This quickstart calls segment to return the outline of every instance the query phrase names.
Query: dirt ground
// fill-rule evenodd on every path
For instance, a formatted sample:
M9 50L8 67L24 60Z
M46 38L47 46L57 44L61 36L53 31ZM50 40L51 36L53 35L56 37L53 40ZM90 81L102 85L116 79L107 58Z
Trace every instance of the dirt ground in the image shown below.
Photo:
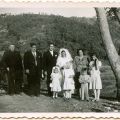
M120 108L120 104L119 102L104 100L106 99L102 99L98 102L94 102L90 101L91 102L84 101L80 101L79 98L78 98L74 96L71 100L67 101L66 101L61 97L60 97L56 99L52 99L52 98L45 95L41 95L38 97L31 97L23 93L20 95L16 95L12 96L6 95L1 95L0 98L0 110L1 114L3 112L22 112L28 113L26 112L106 112L110 111L114 112L115 111L119 112ZM111 110L108 110L110 106Z

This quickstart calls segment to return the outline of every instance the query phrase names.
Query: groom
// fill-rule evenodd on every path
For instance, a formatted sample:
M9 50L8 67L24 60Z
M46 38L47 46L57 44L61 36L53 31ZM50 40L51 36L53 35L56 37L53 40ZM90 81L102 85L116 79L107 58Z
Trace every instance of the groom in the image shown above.
M52 68L56 65L56 61L58 56L58 53L54 51L54 45L55 44L51 43L49 45L49 50L44 53L43 58L43 62L44 66L43 64L44 68L43 67L44 71L44 72L47 77L47 82L46 80L47 83L47 87L49 97L50 96L52 96L51 87L50 89L50 84L51 80L50 82L50 76L52 72Z

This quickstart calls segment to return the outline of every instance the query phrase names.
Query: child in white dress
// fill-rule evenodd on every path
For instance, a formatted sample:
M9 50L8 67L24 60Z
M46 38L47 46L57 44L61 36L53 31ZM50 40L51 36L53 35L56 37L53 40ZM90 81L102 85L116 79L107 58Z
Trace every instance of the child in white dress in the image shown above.
M53 98L57 98L58 96L58 92L62 91L61 90L61 83L60 85L62 77L60 70L61 69L57 66L56 66L54 67L53 67L51 75L51 78L52 82L50 83L51 91L53 91Z
M81 85L80 92L80 96L81 100L85 100L89 101L88 87L88 85L90 82L90 77L87 73L87 68L83 68L82 71L82 73L79 77L79 81Z
M71 96L74 92L75 87L74 82L74 78L73 80L74 74L74 70L68 67L69 68L64 69L64 77L65 75L64 80L63 87L64 93L64 97L68 99L72 97Z
M100 75L100 68L102 65L101 61L98 60L94 54L92 57L92 62L91 60L89 67L90 65L91 73L91 78L92 80L90 85L90 89L93 89L94 91L94 95L95 97L93 101L99 101L100 97L100 91L102 88L102 83Z

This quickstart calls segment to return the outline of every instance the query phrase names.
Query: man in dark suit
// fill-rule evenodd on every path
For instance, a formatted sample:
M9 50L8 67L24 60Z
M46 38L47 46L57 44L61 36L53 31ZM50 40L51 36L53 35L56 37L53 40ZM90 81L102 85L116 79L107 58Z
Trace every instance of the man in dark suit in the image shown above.
M6 68L8 75L8 93L9 95L18 94L22 91L23 74L22 58L21 57L20 52L15 50L15 45L11 44L9 47L9 50L5 52L2 59L2 63L3 63L5 68Z
M49 45L49 50L44 53L43 58L44 68L44 72L47 77L47 82L46 80L47 84L48 94L50 97L52 94L50 86L49 87L51 80L50 82L50 77L52 70L52 68L56 65L56 61L58 56L58 53L54 51L54 45L55 44L51 43Z
M28 85L28 89L29 95L32 95L39 96L40 92L40 82L42 75L42 57L41 53L37 51L36 45L35 43L31 43L30 46L31 46L31 50L27 51L24 55L24 64L25 72L27 75Z

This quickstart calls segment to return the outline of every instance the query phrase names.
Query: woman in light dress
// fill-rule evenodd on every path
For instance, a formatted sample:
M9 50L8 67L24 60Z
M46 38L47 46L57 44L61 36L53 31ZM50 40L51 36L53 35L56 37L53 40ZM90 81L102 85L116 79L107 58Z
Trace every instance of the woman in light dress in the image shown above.
M53 93L53 98L57 98L58 96L58 94L61 90L61 84L60 84L62 77L60 69L58 66L54 66L56 67L53 67L51 75L51 80L52 82L50 84L51 90Z
M62 48L61 50L60 48L59 54L56 65L58 65L60 67L62 75L62 78L61 85L64 92L64 97L67 99L71 98L72 93L74 93L74 89L75 89L73 77L74 77L73 61L73 60L68 50L64 48Z
M89 88L94 90L94 97L95 97L93 101L99 101L100 97L100 91L102 88L102 84L100 74L100 68L102 65L101 60L100 62L94 54L92 57L92 60L89 65L91 70L91 82Z
M88 68L89 64L89 59L87 55L85 55L82 49L78 49L77 52L77 57L76 55L73 62L75 73L75 79L74 77L75 81L75 85L77 94L80 93L82 92L81 91L80 86L81 88L81 83L79 83L79 79L78 81L80 75L82 74L82 70L85 68ZM80 94L80 98L81 96L81 94Z

